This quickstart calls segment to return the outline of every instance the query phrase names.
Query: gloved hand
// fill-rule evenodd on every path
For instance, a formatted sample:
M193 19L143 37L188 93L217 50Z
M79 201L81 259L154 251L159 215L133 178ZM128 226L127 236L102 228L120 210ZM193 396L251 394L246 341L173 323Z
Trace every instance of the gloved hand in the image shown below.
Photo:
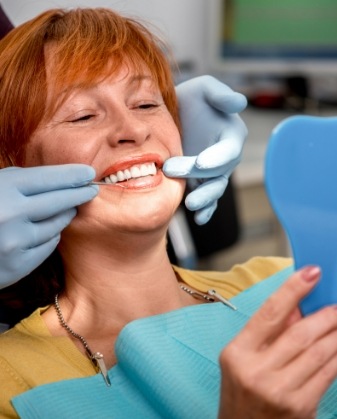
M232 90L226 85L211 76L201 76L182 83L176 87L178 98L183 134L183 146L184 156L171 158L166 161L163 169L166 176L173 177L189 178L189 185L193 190L186 198L185 204L188 209L196 211L195 218L196 223L201 225L208 222L217 206L217 201L223 194L228 183L228 179L234 169L240 161L243 146L247 133L246 126L237 113L242 111L247 105L246 97Z
M1 211L0 226L0 288L13 284L39 266L55 249L60 239L60 233L70 222L76 214L75 207L94 198L98 192L98 186L84 186L94 178L95 170L89 166L77 164L68 165L50 166L27 168L12 167L0 170Z

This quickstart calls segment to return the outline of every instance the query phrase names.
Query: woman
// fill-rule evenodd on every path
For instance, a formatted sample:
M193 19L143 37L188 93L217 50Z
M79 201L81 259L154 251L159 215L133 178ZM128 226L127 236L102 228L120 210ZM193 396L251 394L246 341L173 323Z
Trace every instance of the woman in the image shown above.
M68 384L82 377L92 386L121 404L114 413L121 418L127 409L133 409L133 417L139 417L141 406L155 398L163 379L150 383L151 394L144 401L141 396L146 384L138 386L136 373L144 367L133 370L128 388L116 385L122 377L117 376L122 356L133 350L137 354L130 359L137 361L144 345L155 352L162 326L150 347L142 339L132 347L123 346L131 329L142 330L144 323L164 320L164 326L172 318L221 310L223 305L209 305L209 289L216 288L216 296L230 297L255 283L280 272L283 279L289 275L291 261L277 258L256 258L226 273L199 273L171 267L166 251L166 234L168 225L183 196L185 180L166 178L161 170L167 158L182 155L176 97L168 63L161 51L159 41L138 23L104 9L65 10L49 11L13 31L1 44L2 113L1 156L3 167L15 164L27 167L80 163L91 167L92 176L102 186L92 185L94 199L79 207L77 216L63 232L57 251L43 265L22 281L26 290L23 296L7 294L12 303L39 305L39 310L0 337L0 382L2 390L1 408L4 417L16 417L11 400L20 416L32 388L41 389L45 383ZM295 306L318 280L319 269L311 267L295 274L222 353L221 364L224 372L221 393L220 415L227 417L276 417L314 417L320 398L337 373L336 351L329 342L337 335L337 317L332 307L301 321ZM192 397L192 404L202 404L202 417L213 417L218 408L219 389L200 385L205 400L212 399L210 404ZM183 364L179 356L165 367L156 361L158 356L170 357L170 351L156 351L144 376L159 370L165 376L178 366L177 379ZM324 374L318 374L310 399L305 406L306 394L301 388L311 378L303 376L303 365L295 359L309 359L313 374L324 365ZM177 407L179 415L170 411L179 394L170 403L152 417L183 417L184 402ZM296 400L291 391L295 381L279 383L278 378L285 375L300 377ZM303 339L290 352L284 351L294 337L294 329ZM204 360L199 355L190 358L192 374ZM319 358L302 343L313 343L324 353ZM91 405L99 417L107 417L96 398ZM182 390L187 391L197 383L186 374ZM50 400L53 394L48 388L48 403L58 417L65 417ZM254 386L256 376L264 379L266 374L270 385ZM249 365L253 361L246 381L240 365ZM43 418L42 403L35 405L35 418L40 413ZM79 411L84 405L71 398L71 405ZM237 348L243 356L239 364L234 356ZM126 402L130 391L134 391L134 403ZM168 395L170 391L164 379L164 393ZM218 370L216 358L209 367ZM235 316L235 307L231 306L229 316ZM17 117L13 121L11 112L15 107ZM223 317L216 316L212 322L223 321ZM257 366L266 359L262 372ZM324 332L317 327L324 321ZM63 402L68 393L62 391ZM215 334L210 324L211 336Z
M0 173L0 188L2 192L2 216L0 222L0 289L16 282L32 271L53 252L59 242L61 230L67 226L76 214L75 207L93 198L92 191L87 188L75 188L88 182L92 174L82 165L59 165L55 167L18 168L14 170L2 169ZM175 88L179 101L179 111L183 132L183 146L185 156L179 156L166 161L164 170L165 176L199 178L198 182L189 183L193 191L187 195L186 206L195 213L196 224L204 224L208 222L217 206L218 199L225 191L230 174L239 162L247 131L245 125L237 113L246 108L247 100L242 94L232 91L228 86L209 76L200 76L180 84ZM4 12L0 7L0 40L14 27ZM4 318L0 308L0 321L12 322L14 316L10 315ZM58 209L53 206L55 190L57 191ZM25 199L25 207L21 206L22 197L29 195L29 200ZM38 212L41 224L34 221ZM40 178L48 178L48 182L41 183Z

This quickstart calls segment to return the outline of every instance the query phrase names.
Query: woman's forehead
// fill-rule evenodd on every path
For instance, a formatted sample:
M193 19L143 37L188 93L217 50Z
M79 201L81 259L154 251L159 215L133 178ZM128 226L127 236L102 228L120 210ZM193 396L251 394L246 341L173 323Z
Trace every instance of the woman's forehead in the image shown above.
M130 78L134 84L144 82L158 84L157 75L154 70L149 68L145 62L134 63L127 55L122 58L113 54L107 57L105 61L98 66L93 63L90 57L79 58L72 60L69 64L58 52L55 43L46 44L45 51L45 66L47 82L50 87L56 87L51 90L65 90L82 87L87 87L98 83L109 78L114 79L117 77L126 78Z
M152 89L159 89L158 80L145 63L139 66L135 65L127 58L120 62L115 62L114 57L110 57L105 64L101 67L99 72L91 71L84 65L75 71L70 68L63 70L63 63L59 64L53 45L49 45L45 51L45 64L46 72L47 92L45 112L45 116L47 119L53 115L62 104L72 96L72 94L82 90L90 89L103 82L109 82L114 83L125 80L127 85L135 89L145 85Z

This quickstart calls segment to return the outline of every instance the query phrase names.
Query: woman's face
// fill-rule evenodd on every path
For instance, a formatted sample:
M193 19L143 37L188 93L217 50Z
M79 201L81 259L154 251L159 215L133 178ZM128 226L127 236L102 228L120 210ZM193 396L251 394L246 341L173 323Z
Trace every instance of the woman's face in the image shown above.
M82 163L90 165L96 170L96 180L107 182L101 187L98 196L89 203L81 206L70 228L84 231L94 226L95 232L111 227L123 231L142 231L159 227L167 224L182 199L185 184L183 180L166 178L161 169L164 161L170 157L182 154L181 141L179 132L163 101L160 90L152 81L150 73L146 70L139 76L126 66L122 66L119 72L86 90L74 89L67 99L49 120L43 120L29 141L26 152L25 166L50 165L72 163ZM49 62L47 73L51 74L52 66Z

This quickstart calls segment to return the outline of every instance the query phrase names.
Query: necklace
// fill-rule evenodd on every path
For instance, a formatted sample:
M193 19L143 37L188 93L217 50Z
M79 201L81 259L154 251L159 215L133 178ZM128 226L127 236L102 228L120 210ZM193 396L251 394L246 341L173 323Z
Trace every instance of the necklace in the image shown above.
M87 342L83 336L75 332L66 322L63 316L59 303L58 298L58 294L55 294L54 305L60 325L71 335L75 338L80 341L85 349L87 355L93 364L96 370L98 370L102 375L104 379L107 386L111 386L110 380L108 376L108 372L104 361L104 357L102 353L98 352L93 353ZM180 284L180 288L184 291L189 294L193 297L199 299L203 299L209 302L214 302L216 301L221 302L229 307L234 310L238 310L230 301L223 297L213 289L208 290L206 294L193 290L185 286Z
M58 294L56 294L54 301L54 307L56 311L60 324L67 332L80 341L85 349L87 355L93 364L96 370L98 370L102 375L104 379L107 386L111 386L110 380L108 376L108 372L105 364L103 355L99 352L93 353L84 337L75 332L66 322L63 316L59 303L58 298Z
M208 290L206 295L197 291L191 289L185 286L180 284L181 289L195 298L199 299L203 299L209 302L214 302L216 301L221 302L229 307L234 310L237 310L237 307L235 306L228 300L222 296L213 289Z

